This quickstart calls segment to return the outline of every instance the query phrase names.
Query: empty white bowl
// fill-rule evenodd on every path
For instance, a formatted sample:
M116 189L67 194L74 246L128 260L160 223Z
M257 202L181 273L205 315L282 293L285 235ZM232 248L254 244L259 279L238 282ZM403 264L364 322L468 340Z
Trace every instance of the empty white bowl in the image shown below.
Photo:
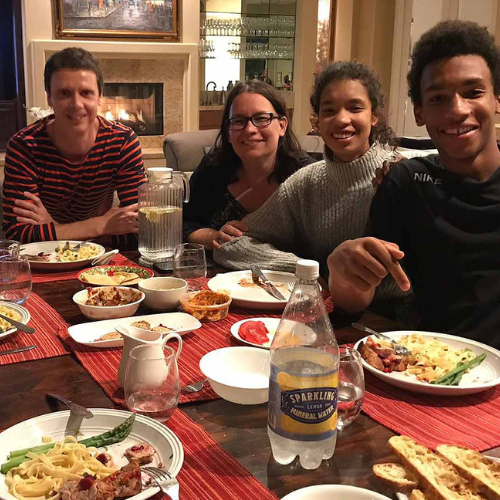
M84 316L90 319L98 320L122 318L134 315L143 299L144 301L145 295L142 291L134 290L128 287L115 287L135 292L138 298L137 300L128 304L115 306L96 306L84 304L88 297L88 290L86 289L74 294L73 300L79 307ZM97 290L101 288L111 288L109 287L96 287L92 290Z
M179 297L186 293L188 284L185 280L173 277L154 277L142 280L138 283L138 287L145 295L144 305L152 309L165 311L174 309L180 304Z
M259 404L267 402L268 398L270 366L270 356L267 350L251 347L228 347L213 351L204 355L200 361L200 369L208 379L214 391L222 398L235 403L244 405Z

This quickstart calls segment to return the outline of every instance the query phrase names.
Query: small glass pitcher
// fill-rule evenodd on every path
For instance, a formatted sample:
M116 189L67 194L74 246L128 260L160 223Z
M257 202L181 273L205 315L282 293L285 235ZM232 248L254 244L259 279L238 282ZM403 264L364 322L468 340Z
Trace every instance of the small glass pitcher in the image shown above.
M147 170L147 182L141 185L138 194L139 230L138 240L141 257L146 263L165 261L172 259L175 247L182 242L182 214L183 202L189 201L189 182L187 176L182 172L174 171L170 168L154 167Z
M32 281L30 265L27 256L20 255L20 246L19 242L12 240L0 240L0 300L12 302L19 304L25 303L31 293L32 285Z
M171 347L164 345L160 346L140 345L132 349L128 358L124 387L127 406L132 411L149 417L162 422L166 421L171 417L178 405L180 393L180 384L177 361L183 344L179 343L179 347L176 353Z

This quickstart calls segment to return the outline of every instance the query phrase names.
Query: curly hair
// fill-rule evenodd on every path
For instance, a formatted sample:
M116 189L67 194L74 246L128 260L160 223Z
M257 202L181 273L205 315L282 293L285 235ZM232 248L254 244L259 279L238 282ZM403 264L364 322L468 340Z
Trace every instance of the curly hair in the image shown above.
M231 182L237 181L237 171L241 166L241 160L234 150L229 140L229 122L231 106L238 95L246 93L260 94L270 102L279 117L289 117L285 101L272 86L259 80L252 80L247 82L241 82L234 86L229 94L223 111L220 131L216 139L215 147L211 153L217 162L231 167ZM302 151L297 139L290 126L288 126L283 137L279 138L275 165L268 179L270 181L274 180L279 183L285 180L302 166L301 160L305 155Z
M44 84L46 92L50 95L50 89L51 79L54 73L63 69L78 70L87 70L93 72L96 76L99 93L102 96L104 83L103 76L97 60L92 54L84 49L76 47L70 47L55 53L47 60L44 71Z
M450 58L463 55L478 55L484 58L490 70L495 94L500 95L500 49L495 43L494 37L483 27L471 21L451 20L441 22L423 34L414 47L411 57L411 66L407 76L409 88L408 94L414 105L421 105L421 91L420 87L422 74L426 66L433 62L445 58Z
M375 72L363 63L356 61L338 61L329 65L317 76L312 94L310 98L311 105L315 113L319 115L321 98L323 92L328 85L333 82L345 80L357 80L366 88L371 105L373 115L378 118L378 124L372 127L369 138L370 145L376 142L382 145L389 145L396 149L397 143L393 131L388 125L382 111L384 104L384 98L381 85Z

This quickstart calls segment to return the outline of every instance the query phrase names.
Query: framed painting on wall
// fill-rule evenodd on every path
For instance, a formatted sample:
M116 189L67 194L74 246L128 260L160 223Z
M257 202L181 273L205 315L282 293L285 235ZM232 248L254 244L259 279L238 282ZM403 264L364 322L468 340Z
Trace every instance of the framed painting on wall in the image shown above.
M54 8L55 20L55 33L57 38L75 38L88 37L101 39L102 38L167 39L171 41L179 39L178 28L178 11L177 0L52 0Z

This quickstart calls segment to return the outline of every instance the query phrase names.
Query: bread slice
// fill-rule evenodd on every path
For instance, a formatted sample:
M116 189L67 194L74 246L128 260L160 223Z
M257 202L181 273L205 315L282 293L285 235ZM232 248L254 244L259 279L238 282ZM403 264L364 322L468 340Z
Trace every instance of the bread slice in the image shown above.
M407 492L409 493L413 490L418 487L418 480L407 468L400 464L396 463L383 463L373 465L373 471L374 475L386 484L388 484L393 489L399 492Z
M417 477L427 496L437 500L484 500L485 498L478 493L476 488L458 473L451 463L422 445L405 436L394 436L389 439L389 445L401 460Z
M409 500L428 500L429 498L430 497L426 497L424 493L421 490L417 489L413 489L409 498Z
M491 500L500 500L500 463L489 459L477 452L466 448L450 445L439 445L436 449L437 453L452 463L457 469L470 483L474 484L483 495Z

